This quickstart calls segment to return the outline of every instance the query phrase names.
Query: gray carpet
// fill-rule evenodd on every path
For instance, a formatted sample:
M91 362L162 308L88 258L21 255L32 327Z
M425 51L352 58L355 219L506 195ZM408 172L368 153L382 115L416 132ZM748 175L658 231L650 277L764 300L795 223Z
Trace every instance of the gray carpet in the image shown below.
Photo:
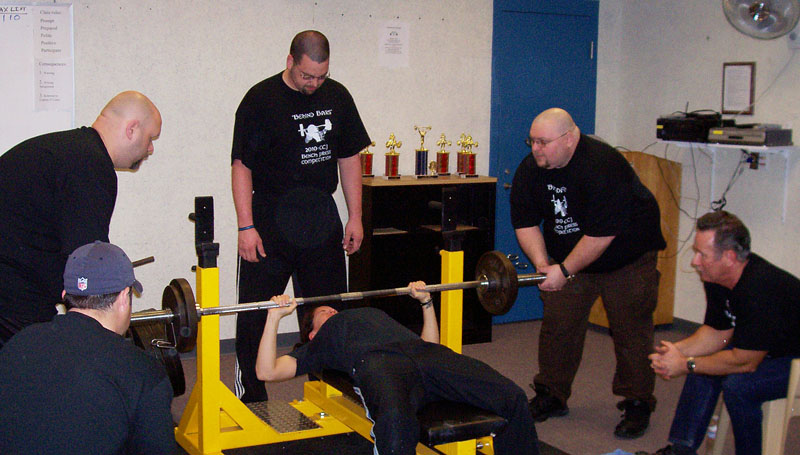
M568 404L570 411L567 416L550 419L536 425L540 440L545 443L542 447L542 455L599 455L612 452L617 449L632 453L641 450L654 451L666 445L669 427L684 379L669 381L657 379L656 386L657 408L651 418L651 425L645 435L635 440L623 440L613 437L613 431L620 418L620 412L615 405L621 399L610 394L614 367L613 345L605 329L591 329L587 334L582 364L578 372ZM537 350L540 321L532 321L493 326L493 342L464 346L464 353L486 362L524 388L531 398L534 392L528 386L537 370ZM279 384L270 384L268 388L271 399L291 401L302 397L303 377ZM800 419L793 419L785 454L800 454ZM232 388L234 358L233 354L223 354L221 359L222 381ZM184 355L183 363L186 374L187 391L191 391L195 378L196 363L192 357ZM656 341L663 339L674 341L684 337L684 333L674 329L659 329L656 333ZM188 399L189 392L175 399L172 409L177 422ZM732 435L726 443L725 455L734 455ZM287 447L283 453L300 453ZM357 441L346 441L341 444L357 444ZM704 453L702 446L699 453Z

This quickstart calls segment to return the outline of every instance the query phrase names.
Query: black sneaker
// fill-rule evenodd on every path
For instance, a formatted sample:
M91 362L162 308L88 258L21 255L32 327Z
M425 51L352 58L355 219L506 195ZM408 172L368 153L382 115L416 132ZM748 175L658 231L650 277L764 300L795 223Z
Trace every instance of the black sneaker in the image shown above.
M615 428L614 435L619 438L628 439L634 439L642 436L648 427L651 410L648 404L640 400L631 399L627 399L618 403L617 406L623 413L621 422ZM669 455L672 453L670 445L656 452L657 455ZM669 449L669 452L661 453L664 449Z
M554 396L544 392L537 392L537 394L529 403L529 409L535 422L542 422L546 420L550 417L561 416L567 415L569 411L567 406Z

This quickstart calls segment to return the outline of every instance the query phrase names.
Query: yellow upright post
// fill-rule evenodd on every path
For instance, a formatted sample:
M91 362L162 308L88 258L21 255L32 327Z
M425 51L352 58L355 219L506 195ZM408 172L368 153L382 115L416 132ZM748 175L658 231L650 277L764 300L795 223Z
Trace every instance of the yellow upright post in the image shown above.
M441 344L448 347L457 353L462 353L463 293L462 289L446 291L441 293L440 330ZM463 282L464 252L441 250L441 283Z

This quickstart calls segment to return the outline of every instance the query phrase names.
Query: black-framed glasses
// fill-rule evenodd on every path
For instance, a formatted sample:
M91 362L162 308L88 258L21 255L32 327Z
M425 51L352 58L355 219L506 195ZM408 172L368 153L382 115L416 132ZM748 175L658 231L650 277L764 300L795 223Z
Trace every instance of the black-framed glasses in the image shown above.
M528 137L525 140L525 144L530 147L534 145L538 145L542 147L546 147L550 143L555 141L563 137L570 132L572 128L570 128L562 134L555 138L551 139L536 138Z

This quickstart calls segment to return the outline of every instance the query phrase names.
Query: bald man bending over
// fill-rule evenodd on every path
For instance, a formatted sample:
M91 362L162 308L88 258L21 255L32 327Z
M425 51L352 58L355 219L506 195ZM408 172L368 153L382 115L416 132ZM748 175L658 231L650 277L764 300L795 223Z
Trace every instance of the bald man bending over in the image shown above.
M617 361L612 391L623 398L617 405L625 414L613 433L619 438L636 438L645 433L654 404L654 374L649 368L648 354L652 353L653 339L652 314L656 306L659 275L656 269L657 251L666 247L660 228L659 208L655 199L620 153L606 143L582 134L570 115L562 109L552 108L541 113L533 121L526 141L532 151L522 161L515 174L510 197L512 221L520 246L539 272L548 276L539 286L543 307L543 319L539 340L539 372L534 378L535 397L529 405L536 422L567 414L572 383L580 363L590 310L597 297L601 296L609 321Z
M33 323L48 321L56 314L55 305L61 301L62 275L68 254L80 246L96 240L108 242L108 232L117 192L117 180L115 169L136 170L144 159L153 152L153 141L160 136L162 120L157 107L143 94L127 90L115 96L103 109L92 126L47 134L24 141L0 156L0 286L0 350L8 339L22 328Z

